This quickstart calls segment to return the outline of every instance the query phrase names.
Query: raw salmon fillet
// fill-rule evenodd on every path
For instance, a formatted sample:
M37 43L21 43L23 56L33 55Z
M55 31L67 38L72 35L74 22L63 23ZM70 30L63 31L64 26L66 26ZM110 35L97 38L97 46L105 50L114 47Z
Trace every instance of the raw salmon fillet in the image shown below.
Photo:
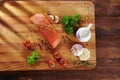
M39 25L43 26L47 25L51 25L51 24L43 14L36 14L32 16L31 19L33 23Z
M43 28L38 28L38 30L44 37L48 42L52 48L56 48L57 46L60 42L61 41L59 36L57 32L49 27L45 27Z
M44 37L48 42L51 47L52 48L56 48L58 44L59 44L61 40L59 35L57 31L56 33L56 30L53 29L51 24L43 14L35 14L37 15L33 15L31 18L31 19L33 23L38 25L42 27L37 28L39 29L38 30Z

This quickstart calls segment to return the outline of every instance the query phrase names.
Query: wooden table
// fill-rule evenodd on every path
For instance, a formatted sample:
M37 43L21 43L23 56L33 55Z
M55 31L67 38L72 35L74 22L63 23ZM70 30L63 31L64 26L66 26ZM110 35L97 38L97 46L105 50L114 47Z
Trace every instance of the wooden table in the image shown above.
M63 80L61 79L68 80L104 80L119 80L120 78L120 50L119 52L120 46L120 26L119 28L120 22L120 1L118 0L89 0L93 2L94 2L95 6L96 16L96 34L97 55L97 65L95 69L84 71L85 70L81 71L26 71L8 72L0 72L1 76L2 76L6 77L4 78L3 79L8 79L8 78L12 80L25 80L29 79L36 80Z

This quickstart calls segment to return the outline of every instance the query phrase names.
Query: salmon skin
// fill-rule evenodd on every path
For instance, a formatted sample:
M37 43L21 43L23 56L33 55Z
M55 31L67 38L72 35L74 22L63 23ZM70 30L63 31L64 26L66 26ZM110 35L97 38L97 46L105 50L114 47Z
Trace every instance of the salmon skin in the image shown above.
M35 14L37 15L33 15L31 18L31 19L33 23L38 25L42 27L38 27L38 30L48 42L52 49L56 48L58 44L59 44L61 40L59 35L57 31L53 29L51 24L43 14Z

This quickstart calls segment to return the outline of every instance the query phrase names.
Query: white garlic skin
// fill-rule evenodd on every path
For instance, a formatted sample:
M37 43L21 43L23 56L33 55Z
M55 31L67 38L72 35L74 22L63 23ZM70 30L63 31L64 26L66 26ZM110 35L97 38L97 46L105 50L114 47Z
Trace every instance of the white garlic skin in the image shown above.
M72 52L74 56L79 56L83 53L83 49L82 45L78 44L74 44L71 49L71 53Z

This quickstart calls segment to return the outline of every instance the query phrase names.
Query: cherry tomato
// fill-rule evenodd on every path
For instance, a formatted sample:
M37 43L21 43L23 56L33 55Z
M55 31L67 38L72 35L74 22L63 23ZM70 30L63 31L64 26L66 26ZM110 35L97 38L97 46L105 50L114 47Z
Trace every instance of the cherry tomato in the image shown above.
M48 66L51 68L55 67L55 62L51 60L49 61L48 62Z
M61 66L65 66L66 64L66 60L62 58L59 59L59 63Z
M28 40L27 40L23 42L23 46L27 48L30 48L31 46L31 42Z

